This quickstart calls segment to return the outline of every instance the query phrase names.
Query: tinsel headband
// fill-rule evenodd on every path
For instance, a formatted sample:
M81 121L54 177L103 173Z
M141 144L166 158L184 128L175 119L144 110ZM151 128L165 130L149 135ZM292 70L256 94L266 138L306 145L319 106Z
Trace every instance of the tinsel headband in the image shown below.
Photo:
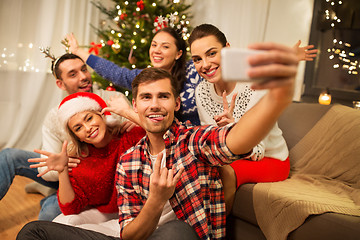
M188 26L188 21L182 20L179 19L179 16L173 13L170 14L167 14L165 17L161 16L156 17L154 21L154 27L155 27L153 31L154 33L158 31L163 28L168 27L174 28L185 41L189 36L188 29L187 24Z

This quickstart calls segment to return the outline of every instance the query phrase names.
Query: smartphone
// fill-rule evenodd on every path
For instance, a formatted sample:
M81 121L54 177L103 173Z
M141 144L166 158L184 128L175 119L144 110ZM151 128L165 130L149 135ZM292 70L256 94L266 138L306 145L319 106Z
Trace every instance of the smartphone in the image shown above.
M248 69L250 68L248 61L248 56L257 54L265 51L260 50L254 50L250 49L226 47L221 50L221 67L222 77L224 81L234 81L247 82L262 81L262 78L250 78L247 74Z

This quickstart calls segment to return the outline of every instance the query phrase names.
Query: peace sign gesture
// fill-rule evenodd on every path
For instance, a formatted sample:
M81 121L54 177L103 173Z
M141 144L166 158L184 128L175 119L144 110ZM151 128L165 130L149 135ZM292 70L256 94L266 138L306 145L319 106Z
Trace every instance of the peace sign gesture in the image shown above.
M180 168L178 172L174 175L174 169L168 169L165 167L161 168L161 162L163 157L163 153L159 153L153 167L153 171L150 177L150 182L149 197L156 198L160 202L165 203L174 193L176 185L180 178L185 168Z
M235 102L237 95L237 93L233 94L231 102L229 107L226 97L226 91L224 91L222 95L223 101L224 112L220 114L213 117L218 126L221 127L226 125L235 121L235 120L233 117L233 113L235 106Z

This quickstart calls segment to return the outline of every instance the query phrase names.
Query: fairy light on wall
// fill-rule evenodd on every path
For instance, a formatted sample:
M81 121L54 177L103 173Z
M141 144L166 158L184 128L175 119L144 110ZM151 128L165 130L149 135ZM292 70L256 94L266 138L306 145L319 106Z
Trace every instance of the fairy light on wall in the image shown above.
M338 61L338 63L333 64L333 69L341 69L346 70L348 74L353 75L358 75L358 69L360 66L357 60L354 59L355 55L350 49L351 48L351 44L338 39L336 37L334 31L333 47L327 50L329 54L329 59ZM329 21L330 25L333 30L341 23L341 19L336 14L335 9L344 3L342 1L326 0L327 4L327 8L329 8L325 10L325 20Z
M40 72L39 68L36 67L31 59L27 58L26 59L22 61L16 58L16 54L12 52L11 52L6 48L2 48L0 54L0 69L3 70L9 71L15 70L23 72ZM33 49L34 45L33 43L29 43L26 48ZM19 48L23 48L25 44L19 43L17 47Z

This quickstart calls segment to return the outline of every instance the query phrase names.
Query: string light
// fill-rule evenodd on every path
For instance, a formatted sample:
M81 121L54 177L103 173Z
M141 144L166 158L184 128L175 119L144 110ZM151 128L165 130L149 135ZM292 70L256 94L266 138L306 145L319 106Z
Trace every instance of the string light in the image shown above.
M333 65L333 68L338 69L336 68L349 69L346 73L350 74L358 74L357 69L358 65L356 60L351 60L356 55L350 51L351 44L338 39L334 37L333 42L334 48L326 50L329 54L329 59L333 60L337 59L341 62ZM337 16L335 11L336 7L336 4L341 5L343 1L335 1L325 0L327 4L331 3L325 11L325 19L329 21L332 29L335 29L337 24L341 23L341 19ZM349 65L353 66L350 70Z
M10 52L9 52L7 48L3 48L1 53L0 54L1 59L0 62L0 69L11 70L17 69L18 71L27 72L40 72L39 68L35 67L33 62L32 60L28 58L23 61L23 63L20 62L22 61L18 59L14 53ZM30 42L27 46L30 50L34 48L34 44ZM18 43L17 47L19 48L23 48L25 44L19 43Z

